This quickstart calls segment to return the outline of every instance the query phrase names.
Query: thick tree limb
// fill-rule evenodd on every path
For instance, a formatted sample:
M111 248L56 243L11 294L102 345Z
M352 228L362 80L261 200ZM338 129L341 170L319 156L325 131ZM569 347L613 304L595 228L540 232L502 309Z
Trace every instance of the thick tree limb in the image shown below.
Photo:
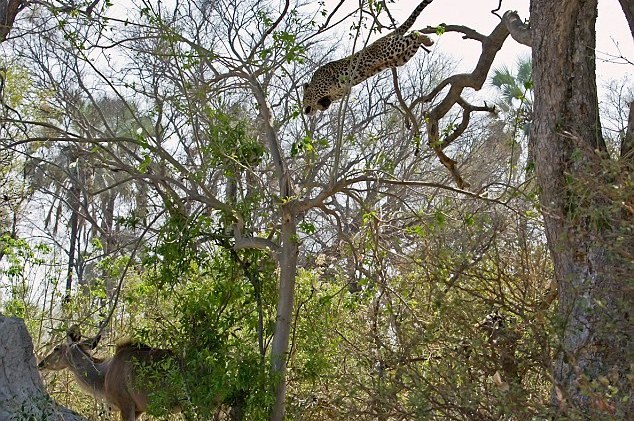
M630 29L633 38L634 40L634 2L631 0L619 0Z
M275 252L279 252L279 246L272 241L266 238L245 236L243 230L243 223L239 222L234 224L234 238L235 242L234 246L234 250L248 249L252 249L269 250Z
M472 39L481 42L488 37L468 27L460 25L442 25L444 32L458 32L463 34L463 39ZM425 28L418 31L425 34L436 34L438 29L437 27L431 27L429 26Z
M530 28L524 23L516 12L512 11L506 11L503 16L503 22L506 26L509 31L512 38L519 43L527 46L532 47L532 33Z
M5 41L9 33L13 26L15 19L17 15L24 7L26 5L26 1L22 0L0 0L0 42Z

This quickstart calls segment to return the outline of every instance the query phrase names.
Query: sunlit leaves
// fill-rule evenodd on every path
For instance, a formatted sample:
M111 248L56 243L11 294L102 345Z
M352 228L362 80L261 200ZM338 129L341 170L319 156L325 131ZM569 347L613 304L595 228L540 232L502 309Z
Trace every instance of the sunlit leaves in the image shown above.
M207 113L208 122L207 133L209 140L205 148L206 156L209 162L214 166L222 165L228 174L234 174L241 171L245 168L258 165L265 155L266 150L260 141L250 133L250 128L246 121L216 109L208 108Z
M183 368L178 379L187 392L187 406L183 408L184 413L193 412L199 417L210 418L221 403L228 404L240 396L248 400L245 409L250 419L261 419L271 402L267 389L268 363L260 351L260 345L265 346L272 334L275 296L274 265L265 253L247 250L238 255L220 245L213 254L200 254L194 249L180 249L181 253L194 254L190 257L182 255L183 260L197 263L182 267L176 279L164 279L171 271L160 270L160 266L172 263L164 259L157 261L154 275L135 285L129 295L130 305L146 307L146 311L157 311L170 313L172 321L167 328L163 327L158 333L148 319L136 327L137 334L150 340L158 336L167 338L172 349L187 350L181 354ZM193 228L175 221L174 227L179 226L181 234ZM154 307L152 297L161 296L161 306ZM155 414L166 413L160 407L154 408ZM170 294L164 294L166 284L170 286ZM186 237L193 235L200 228L194 228ZM165 255L165 244L157 249Z
M310 235L315 233L316 231L316 226L312 223L303 221L299 223L298 224L298 228L303 232L306 234Z

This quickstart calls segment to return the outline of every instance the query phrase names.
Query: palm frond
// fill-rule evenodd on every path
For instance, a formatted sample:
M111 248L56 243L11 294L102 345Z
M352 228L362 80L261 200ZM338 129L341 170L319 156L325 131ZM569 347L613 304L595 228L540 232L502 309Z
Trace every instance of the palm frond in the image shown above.
M496 87L501 88L504 86L513 85L517 83L509 68L505 66L503 66L494 70L494 73L491 79L491 83Z
M516 78L519 83L524 87L532 78L532 61L530 57L520 57L517 62L517 74Z

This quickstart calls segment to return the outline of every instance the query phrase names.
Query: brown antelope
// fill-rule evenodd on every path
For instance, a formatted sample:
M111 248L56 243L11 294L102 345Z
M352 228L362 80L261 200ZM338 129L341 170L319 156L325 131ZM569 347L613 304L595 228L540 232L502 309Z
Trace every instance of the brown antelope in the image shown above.
M109 359L101 359L93 357L90 352L98 343L100 335L87 340L81 341L81 335L78 327L74 324L67 332L67 342L56 346L50 354L40 361L38 368L42 370L60 370L66 368L70 369L82 388L92 395L120 409L122 421L134 421L148 408L148 398L150 391L138 384L136 369L139 365L145 366L164 361L173 356L172 352L166 350L151 348L147 346L129 342L118 345L114 356Z

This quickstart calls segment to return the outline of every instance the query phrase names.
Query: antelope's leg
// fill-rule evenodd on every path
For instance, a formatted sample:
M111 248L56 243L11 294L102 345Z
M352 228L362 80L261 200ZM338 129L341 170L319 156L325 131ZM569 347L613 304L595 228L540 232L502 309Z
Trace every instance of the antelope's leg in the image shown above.
M132 403L131 405L127 405L123 408L120 408L121 416L122 421L136 421L137 417L136 409L134 404Z

